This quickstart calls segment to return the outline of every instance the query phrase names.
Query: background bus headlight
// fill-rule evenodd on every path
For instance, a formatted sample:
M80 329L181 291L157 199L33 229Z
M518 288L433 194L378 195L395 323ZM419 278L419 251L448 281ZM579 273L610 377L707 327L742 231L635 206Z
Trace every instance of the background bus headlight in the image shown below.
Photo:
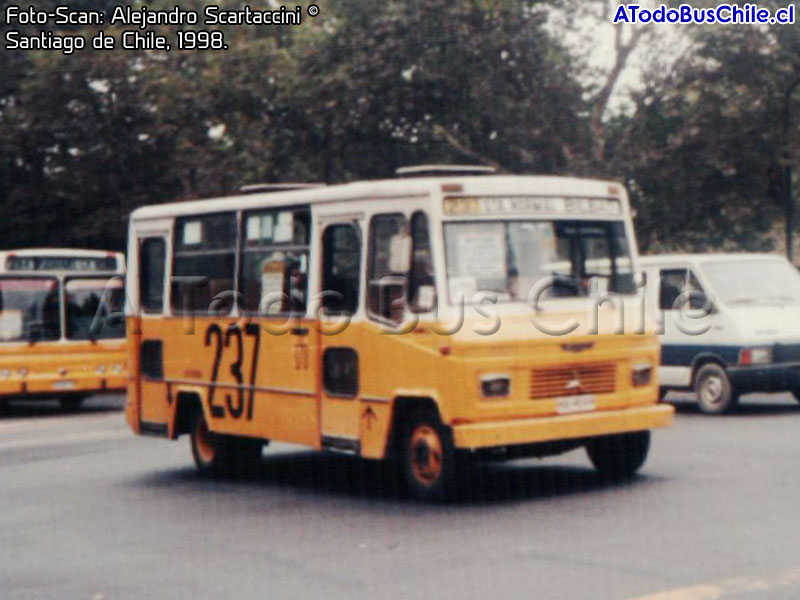
M11 371L7 369L4 369L0 370L0 379L6 379L10 378L11 374Z
M651 382L652 378L653 367L650 363L634 364L632 370L632 382L633 386L642 386L647 385Z
M483 397L490 398L508 397L510 393L510 376L505 374L494 374L482 376L480 381L481 385L481 390Z
M739 365L754 365L771 363L773 358L772 349L771 347L757 347L755 348L745 348L740 351L739 358Z

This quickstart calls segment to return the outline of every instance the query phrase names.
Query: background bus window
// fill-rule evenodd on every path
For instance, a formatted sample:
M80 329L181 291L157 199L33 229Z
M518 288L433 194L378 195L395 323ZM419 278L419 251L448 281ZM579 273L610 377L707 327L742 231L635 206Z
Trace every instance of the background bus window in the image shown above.
M305 314L307 303L309 241L310 216L308 211L275 210L246 213L244 219L244 235L241 291L245 311L265 314L286 313Z
M61 337L60 318L59 286L56 279L44 278L2 278L0 282L0 342L37 341L52 341L57 340Z
M373 217L370 224L368 283L368 308L370 315L398 322L402 320L407 285L408 263L410 248L402 242L408 239L408 221L403 214L386 214ZM398 257L398 252L405 255Z
M121 278L104 279L92 278L68 279L65 285L66 311L66 338L73 340L106 339L125 338L124 304L125 300L124 288Z
M219 314L228 314L233 307L236 242L236 217L234 213L197 216L177 219L175 231L173 279L172 290L172 308L177 312L196 312L207 313L211 310Z
M357 310L359 301L359 282L361 247L360 236L355 226L350 224L330 225L323 234L323 289L324 295L322 301L323 307L328 314L352 314Z
M166 242L161 238L148 238L143 241L140 248L140 297L141 305L145 313L156 314L162 313L164 306L164 283L166 264Z

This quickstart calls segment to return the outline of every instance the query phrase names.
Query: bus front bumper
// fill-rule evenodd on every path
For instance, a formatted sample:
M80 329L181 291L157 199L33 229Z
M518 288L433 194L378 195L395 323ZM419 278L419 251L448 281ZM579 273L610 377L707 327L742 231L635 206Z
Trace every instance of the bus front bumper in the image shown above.
M673 422L674 409L671 405L659 404L617 410L579 413L570 415L457 425L452 427L454 443L457 448L466 449L476 449L584 438L612 434L647 430L670 426Z

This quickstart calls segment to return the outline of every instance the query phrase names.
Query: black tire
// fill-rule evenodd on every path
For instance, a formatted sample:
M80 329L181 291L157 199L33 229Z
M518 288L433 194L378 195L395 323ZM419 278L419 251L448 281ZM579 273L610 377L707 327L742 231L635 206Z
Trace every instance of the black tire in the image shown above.
M723 367L716 363L707 363L698 370L695 376L694 388L696 400L701 411L705 413L718 415L732 411L738 403L739 395L733 386L727 373Z
M587 454L595 468L605 477L613 479L624 479L632 477L644 463L648 455L650 443L650 432L646 431L605 436L591 439L586 445Z
M253 473L261 462L262 452L265 441L217 434L210 431L202 413L198 411L197 415L193 420L190 437L191 450L196 467L201 474L212 476L244 476Z
M401 465L407 489L417 499L429 501L440 501L454 497L456 484L456 456L450 430L442 425L438 416L433 410L421 410L414 413L401 430L400 453Z
M68 397L64 398L60 398L59 401L60 407L63 411L68 412L75 412L79 410L86 398L87 397Z

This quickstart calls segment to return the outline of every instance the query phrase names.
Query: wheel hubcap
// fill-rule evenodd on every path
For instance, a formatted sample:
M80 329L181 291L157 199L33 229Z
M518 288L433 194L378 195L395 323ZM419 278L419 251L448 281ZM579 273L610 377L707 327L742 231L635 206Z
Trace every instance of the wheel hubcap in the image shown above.
M438 433L431 427L427 425L419 426L413 433L411 440L411 453L412 469L416 479L426 485L432 485L440 476L442 471L443 457L443 448Z
M723 394L723 382L718 376L708 376L703 382L701 386L701 396L705 403L716 404L721 401Z

